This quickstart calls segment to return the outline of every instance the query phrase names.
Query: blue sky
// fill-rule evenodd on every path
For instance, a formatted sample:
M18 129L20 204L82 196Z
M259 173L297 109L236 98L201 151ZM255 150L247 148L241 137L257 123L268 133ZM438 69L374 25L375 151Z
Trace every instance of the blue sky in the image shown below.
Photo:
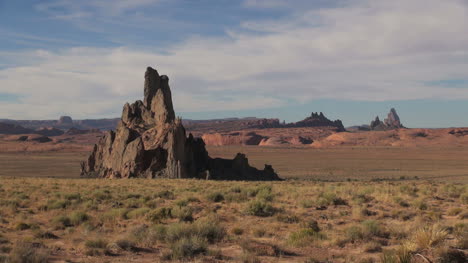
M290 121L300 120L314 111L321 111L332 118L342 119L346 125L368 123L378 114L382 119L391 107L395 107L404 123L412 127L468 126L468 1L464 0L292 0L113 0L68 0L28 1L0 0L0 118L27 119L53 119L65 114L78 118L119 117L123 103L141 99L144 69L150 65L170 78L176 112L183 117L195 119L254 116L261 117L276 117Z

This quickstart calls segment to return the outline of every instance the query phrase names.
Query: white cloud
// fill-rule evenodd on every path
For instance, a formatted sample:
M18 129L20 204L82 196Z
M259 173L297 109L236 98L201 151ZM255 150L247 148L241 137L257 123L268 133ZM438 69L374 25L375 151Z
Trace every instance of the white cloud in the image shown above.
M75 48L54 52L37 51L19 54L23 65L0 70L0 92L8 92L22 95L22 103L0 104L0 111L9 113L9 117L34 118L55 117L59 111L78 117L101 116L119 113L123 102L141 98L144 68L150 64L170 77L177 111L213 111L233 109L252 109L284 105L290 101L305 102L316 99L367 100L372 101L418 99L468 99L468 89L426 85L432 81L451 79L468 79L468 6L464 0L392 0L353 0L340 7L304 10L298 11L281 21L244 21L242 30L230 30L225 37L194 37L168 48L164 53L139 50L130 47L112 48ZM250 30L261 31L261 34L254 34Z
M138 8L149 6L164 0L114 0L110 1L106 0L82 0L78 1L72 0L54 0L54 1L37 4L36 8L41 11L54 15L55 18L64 19L73 19L86 17L94 14L99 15L117 16L128 11L134 10Z

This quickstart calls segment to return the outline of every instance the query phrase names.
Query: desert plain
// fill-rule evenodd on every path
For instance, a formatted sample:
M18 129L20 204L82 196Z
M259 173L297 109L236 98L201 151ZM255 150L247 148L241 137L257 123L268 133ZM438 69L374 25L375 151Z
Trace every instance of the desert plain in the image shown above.
M252 166L261 168L265 163L271 164L284 181L274 182L252 182L212 181L192 179L130 179L120 180L80 178L79 163L87 158L92 147L93 135L73 143L3 142L0 154L0 258L16 262L285 262L463 262L468 246L468 147L461 145L416 145L390 146L328 145L324 147L298 146L277 146L269 147L241 145L206 146L211 156L231 158L238 152L246 153Z

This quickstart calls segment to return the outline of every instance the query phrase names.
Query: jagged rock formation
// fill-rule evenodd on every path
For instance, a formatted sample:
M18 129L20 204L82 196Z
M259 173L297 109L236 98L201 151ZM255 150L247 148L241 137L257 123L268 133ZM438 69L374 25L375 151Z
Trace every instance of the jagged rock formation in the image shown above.
M152 68L148 67L145 74L144 95L144 100L124 105L122 116L116 131L108 131L95 147L87 161L82 163L82 175L109 178L129 178L134 177L157 178L195 178L227 180L280 180L270 165L265 165L265 170L258 170L250 166L245 155L239 154L232 160L209 157L203 140L199 138L194 138L191 134L187 137L180 118L176 118L173 107L168 77L164 75L160 76L157 71Z
M345 131L345 129L341 121L342 120L338 120L332 121L325 117L323 113L322 112L318 113L316 113L312 112L311 115L303 120L293 123L286 124L283 126L288 127L336 127L336 131L339 132Z
M387 117L384 121L385 125L386 125L389 127L395 127L399 128L403 127L403 126L400 121L400 119L394 108L391 108L390 112L388 113Z
M380 121L379 117L377 116L374 121L371 122L370 127L371 130L381 131L402 128L406 128L401 124L400 119L394 108L391 108L390 112L389 112L387 117L384 121Z
M370 128L372 130L385 130L386 128L385 123L381 122L378 116L376 116L375 120L371 121Z

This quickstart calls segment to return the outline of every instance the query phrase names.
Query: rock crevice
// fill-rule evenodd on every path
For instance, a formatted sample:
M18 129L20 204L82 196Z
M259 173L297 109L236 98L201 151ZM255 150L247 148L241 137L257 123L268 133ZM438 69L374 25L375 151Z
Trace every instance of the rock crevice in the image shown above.
M132 104L125 104L122 113L122 117L115 131L108 131L95 146L87 161L81 164L82 176L109 178L132 178L136 177L153 178L194 178L228 180L280 180L271 166L266 165L262 171L248 165L248 160L243 154L239 154L232 160L216 158L211 158L206 150L204 141L200 138L194 138L191 134L187 137L181 119L175 117L168 77L164 75L160 76L155 69L148 67L145 74L144 95L143 101L137 101Z

